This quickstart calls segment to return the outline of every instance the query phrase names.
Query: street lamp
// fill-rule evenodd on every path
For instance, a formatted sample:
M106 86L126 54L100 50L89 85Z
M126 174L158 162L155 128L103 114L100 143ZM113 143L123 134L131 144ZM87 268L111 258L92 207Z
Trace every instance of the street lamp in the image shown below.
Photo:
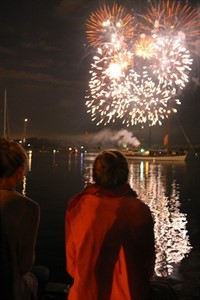
M28 120L26 117L24 120L24 136L23 141L24 147L26 142L26 138L27 124Z

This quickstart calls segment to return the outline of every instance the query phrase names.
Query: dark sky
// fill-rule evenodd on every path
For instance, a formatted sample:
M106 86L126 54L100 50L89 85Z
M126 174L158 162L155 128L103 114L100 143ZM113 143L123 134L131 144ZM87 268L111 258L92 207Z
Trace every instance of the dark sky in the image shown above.
M101 131L104 127L97 127L91 120L90 115L87 114L84 97L88 84L90 63L92 56L91 50L86 43L85 24L88 16L100 4L109 1L78 0L8 0L1 3L0 15L0 133L3 134L3 114L4 90L7 90L8 113L11 138L23 137L24 127L24 119L28 117L27 128L27 136L54 138L66 138L70 136L81 138L86 133L90 134ZM199 65L195 63L192 76L193 78L182 96L182 104L179 108L177 116L192 143L200 145L200 108ZM113 130L126 129L137 135L138 128L123 127L119 124L107 125L107 129ZM181 140L180 126L176 127L175 123L172 119L173 132ZM156 126L151 130L155 136L161 135L162 128ZM130 5L132 1L120 1L121 4ZM200 60L199 56L196 61Z

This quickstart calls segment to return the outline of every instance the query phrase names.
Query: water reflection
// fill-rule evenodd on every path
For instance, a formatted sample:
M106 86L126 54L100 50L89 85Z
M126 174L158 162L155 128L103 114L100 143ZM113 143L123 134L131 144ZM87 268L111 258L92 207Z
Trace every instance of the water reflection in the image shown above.
M26 195L26 183L27 179L25 174L23 177L22 189L22 193L25 197Z
M156 264L155 271L158 276L168 276L173 270L173 265L179 262L184 258L186 254L190 252L191 248L189 241L188 232L186 228L187 220L187 215L180 212L180 199L179 184L177 183L173 165L156 164L149 162L140 162L139 164L130 164L130 177L129 182L133 189L135 189L138 194L143 201L148 204L153 214L155 225L154 225L156 244ZM167 185L170 180L170 186ZM170 172L166 173L168 169ZM169 181L169 176L171 177Z
M92 171L93 163L93 159L85 160L85 157L84 156L80 158L82 158L82 164L81 162L82 168L81 172L82 176L82 180L84 181L84 186L88 185L87 184L92 182Z
M173 165L140 161L142 162L130 162L130 171L129 182L131 186L137 193L142 200L149 205L155 222L154 228L156 244L156 256L155 273L159 276L168 276L173 270L174 265L182 260L191 249L191 246L189 240L188 232L186 228L187 220L187 215L181 212L180 211L180 196L179 185L176 179L175 168ZM88 182L92 182L92 168L93 160L85 160L83 166L83 172L82 174L85 186Z
M22 193L25 197L26 194L26 190L27 176L28 172L30 172L32 167L32 151L28 151L27 156L28 154L28 166L26 175L23 176L22 189Z
M70 173L72 170L72 168L78 169L77 168L79 165L79 163L82 164L82 152L80 157L78 153L69 153L68 158L68 172Z
M29 151L28 154L28 171L31 171L32 165L32 151Z

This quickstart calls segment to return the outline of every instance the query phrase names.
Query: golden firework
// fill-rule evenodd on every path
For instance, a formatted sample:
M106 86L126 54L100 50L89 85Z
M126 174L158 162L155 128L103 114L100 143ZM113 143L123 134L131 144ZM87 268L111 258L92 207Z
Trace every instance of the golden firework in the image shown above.
M170 0L164 1L154 1L155 5L151 2L150 6L147 10L147 13L143 17L143 22L141 22L140 27L143 33L152 34L153 36L164 35L172 36L177 36L184 41L185 40L189 45L195 44L196 39L199 38L200 26L198 9L192 7L187 3L183 5L180 1Z
M154 46L153 40L151 36L145 37L147 36L143 36L137 41L136 42L134 48L134 52L136 56L141 57L144 59L151 59L153 57L154 53L153 48L154 50Z
M112 44L118 47L126 42L132 38L134 33L133 18L131 14L126 12L124 8L118 4L114 4L111 8L107 5L104 5L90 15L87 21L86 25L87 29L86 32L89 43L94 47L101 47L106 44Z

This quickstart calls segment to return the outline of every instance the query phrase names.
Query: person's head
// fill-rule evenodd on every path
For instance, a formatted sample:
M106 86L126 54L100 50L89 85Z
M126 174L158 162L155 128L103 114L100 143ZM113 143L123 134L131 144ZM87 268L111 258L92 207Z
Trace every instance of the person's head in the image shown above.
M93 165L93 181L98 185L102 187L107 189L111 189L115 188L120 185L127 183L128 180L129 170L127 159L125 157L120 151L110 149L112 150L106 150L101 152L96 158Z
M16 142L10 141L4 138L0 138L0 179L4 179L9 178L13 176L18 172L21 176L21 178L23 174L27 165L27 156L26 152L22 146ZM19 178L19 182L20 180L20 176L18 176Z

